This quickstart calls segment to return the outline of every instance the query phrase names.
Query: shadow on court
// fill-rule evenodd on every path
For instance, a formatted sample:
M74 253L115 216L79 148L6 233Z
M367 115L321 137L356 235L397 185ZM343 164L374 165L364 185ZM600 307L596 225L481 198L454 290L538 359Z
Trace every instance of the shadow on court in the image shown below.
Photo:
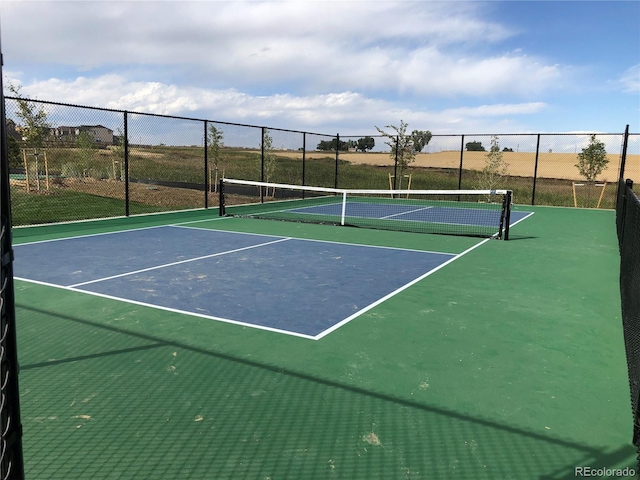
M574 478L575 466L633 466L634 449L627 445L613 451L428 404L258 361L251 355L234 355L124 328L19 304L24 350L39 349L42 357L55 350L60 356L22 365L23 415L26 471L29 478L178 478L335 479L530 478L553 479Z

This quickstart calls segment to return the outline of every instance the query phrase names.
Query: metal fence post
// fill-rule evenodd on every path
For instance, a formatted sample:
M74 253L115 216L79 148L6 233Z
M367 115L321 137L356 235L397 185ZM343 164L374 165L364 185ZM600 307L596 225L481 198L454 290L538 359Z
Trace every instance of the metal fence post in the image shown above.
M621 155L620 166L619 179L622 180L624 179L627 152L628 144L629 130L629 126L627 123L625 130L623 140L622 150Z
M539 134L537 136L537 141L535 157L533 182L532 193L531 205L535 205L535 198L537 178L537 174L539 157L540 137L542 136Z
M335 169L334 184L334 188L338 189L338 177L339 159L340 137L339 133L337 134L336 135L336 140L335 161Z
M462 187L462 177L463 165L464 145L464 135L461 136L460 158L459 168L458 185L458 186L459 191Z
M204 207L205 209L209 208L209 196L210 184L208 172L208 121L204 119L204 182Z
M302 185L305 186L306 184L306 132L303 132L302 151ZM304 195L304 189L302 193L303 198L305 198Z
M397 187L397 172L399 156L399 137L397 134L396 138L395 147L394 172L393 190L394 188L394 191Z
M0 391L1 409L0 413L2 428L0 451L0 473L3 479L24 480L23 444L18 375L19 371L15 307L12 238L12 217L9 172L9 157L7 141L5 104L2 81L2 71L3 59L0 47L0 120L2 127L0 131L0 252L0 332L0 366L1 380Z
M260 168L261 172L260 181L263 182L265 181L264 173L265 153L265 141L266 127L261 127L261 166ZM264 204L264 199L265 189L261 185L260 190L260 202Z
M129 170L129 144L128 137L129 139L128 130L128 112L124 110L124 136L123 140L124 150L124 168L125 190L125 216L130 216L130 193Z

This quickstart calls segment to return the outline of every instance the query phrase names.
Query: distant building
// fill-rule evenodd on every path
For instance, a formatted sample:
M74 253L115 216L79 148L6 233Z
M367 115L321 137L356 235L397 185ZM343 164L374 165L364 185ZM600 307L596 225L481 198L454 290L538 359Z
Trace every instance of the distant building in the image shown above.
M13 138L14 140L19 141L23 138L15 122L11 119L6 119L6 133L9 138Z
M64 142L76 142L81 133L85 132L89 134L95 143L101 145L114 145L114 139L113 130L110 129L101 125L90 126L84 125L79 126L60 126L51 128L50 132L51 136L57 140Z

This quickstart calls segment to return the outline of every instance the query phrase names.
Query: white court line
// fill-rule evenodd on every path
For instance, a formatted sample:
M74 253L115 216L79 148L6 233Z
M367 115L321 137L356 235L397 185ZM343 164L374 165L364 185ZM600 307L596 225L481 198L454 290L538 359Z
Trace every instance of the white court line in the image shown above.
M278 243L292 239L288 238L280 238L280 239L264 243L216 253L184 260L169 263L132 271L88 281L68 286L68 288L76 288L80 286L91 284L131 275L177 265L215 257L247 250L272 244Z
M487 238L420 276L374 302L315 336L300 333L292 331L263 326L257 324L203 314L191 311L176 309L155 304L147 303L110 295L84 290L77 287L100 281L164 267L196 260L192 259L136 271L92 281L69 286L63 286L19 277L15 279L25 282L47 286L124 302L141 306L218 321L297 337L314 340L320 339L387 300L427 277L483 244L492 239ZM233 252L281 242L294 239L287 237L257 245L242 248L231 251L205 256L200 259ZM416 252L427 253L443 253L441 252L426 252L419 250ZM369 247L365 245L352 244L358 246ZM341 242L326 242L339 244ZM393 249L393 247L378 247ZM182 227L186 228L197 228L195 227ZM315 240L308 241L324 242Z
M480 246L493 239L487 238L452 258L429 271L410 282L381 298L350 316L313 337L314 340L319 340L330 333L343 326L352 320L363 314L387 300L400 293L411 286L424 279Z
M200 223L213 221L226 220L233 218L234 217L226 216L213 216L213 217L205 219L187 221L168 224L165 226L176 226L187 225L196 223Z
M527 212L525 213L529 213L523 217L515 222L510 224L510 228L524 220L529 217L533 215L536 212Z
M65 237L44 240L32 241L34 242L18 243L14 244L14 246L30 245L43 243L54 242L76 239L86 238L100 236L111 235L121 233L125 233L129 232L146 230L153 229L164 228L170 225L161 225L157 226L154 226L135 228L105 232L96 233Z
M226 219L233 218L231 217L213 217L202 220L197 220L172 224L167 224L143 227L130 228L105 232L70 236L44 240L40 240L22 243L14 243L14 246L28 245L51 242L100 236L139 231L184 225L194 223L206 222ZM131 218L129 217L120 217L123 218Z
M294 237L286 237L290 239L310 242L325 243L337 245L342 245L381 249L396 250L414 252L434 254L451 256L454 255L458 255L456 253L436 251L423 250L399 247L364 244L345 242ZM267 234L230 231L198 227L183 226L176 223L175 227L180 228L193 229L206 231L228 233L244 235L262 236L276 238L282 238L282 236Z
M94 296L141 306L176 313L192 316L205 319L213 320L236 325L264 330L276 333L283 334L312 340L316 339L312 336L292 331L279 329L271 327L250 323L209 315L201 314L196 312L166 307L151 303L147 303L129 299L76 288L63 286L49 283L16 277L16 279L24 282L42 285L56 288L77 293L86 294Z
M485 239L459 254L449 254L441 252L433 252L400 248L310 239L288 237L284 238L272 235L241 232L232 232L221 230L182 226L188 223L199 223L200 221L149 227L96 234L84 235L80 237L101 235L137 230L168 227L189 228L208 231L278 238L273 241L229 251L177 262L95 280L66 287L49 283L16 277L17 280L38 284L125 302L152 308L183 314L274 332L307 339L318 340L389 299L487 242L492 238ZM424 253L456 255L443 263L374 302L315 336L229 319L161 306L93 292L76 288L79 286L123 276L211 257L281 242L292 239L325 243L350 245L363 247L413 251ZM512 226L531 216L532 212L511 225ZM32 242L38 243L79 237L68 237L60 239ZM201 220L208 221L213 219Z
M416 209L404 212L394 214L381 217L378 218L382 219L387 219L392 217L404 215L414 213L419 211L426 210L434 208L433 206L426 206L428 207L423 207Z
M333 216L340 217L340 213L324 213L310 212L300 211L302 210L314 208L321 207L342 206L342 203L326 203L328 204L314 205L303 207L299 207L289 208L274 210L269 210L262 212L257 212L258 215L276 213L289 212L297 214L312 215L316 215Z

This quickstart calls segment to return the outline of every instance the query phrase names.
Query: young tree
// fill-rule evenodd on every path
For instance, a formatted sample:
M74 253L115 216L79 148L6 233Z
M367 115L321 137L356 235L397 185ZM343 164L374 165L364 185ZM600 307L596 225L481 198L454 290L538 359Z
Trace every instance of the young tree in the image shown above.
M276 156L273 150L273 140L269 133L269 130L265 128L263 136L263 146L262 144L264 155L264 177L266 182L270 182L272 180L276 167ZM275 195L275 188L274 193Z
M580 174L589 182L595 181L598 175L602 172L609 162L607 158L607 154L604 143L596 139L595 133L590 136L589 145L582 149L581 153L578 154L578 163L575 165L578 169Z
M412 135L407 134L407 130L408 124L401 120L400 126L388 125L384 127L388 129L393 129L395 133L389 133L376 126L379 133L390 140L385 143L391 148L390 156L395 162L397 153L397 164L400 168L399 177L400 180L397 188L401 189L403 175L409 164L415 161L416 152Z
M37 185L39 191L39 157L42 153L45 141L49 135L50 129L46 113L43 107L37 108L34 104L23 97L20 92L20 86L9 84L8 89L17 97L18 109L16 114L22 122L20 129L25 150L25 159L26 157L26 149L33 149L31 154L34 158L34 171ZM29 167L28 162L25 166L27 170L25 173L29 175ZM29 187L27 183L27 191Z
M122 129L118 128L118 134L113 137L115 142L112 149L115 158L112 159L113 179L123 181L125 181L125 172L124 168L125 164L124 160L125 158L125 138Z
M91 166L93 160L94 150L94 141L91 135L85 131L81 131L75 143L78 149L79 165L81 172L81 177L85 178L90 176Z
M508 174L508 165L503 158L503 153L500 149L499 140L499 136L492 136L490 150L486 155L485 165L479 174L478 183L478 187L483 190L494 190L502 186L505 178ZM487 195L487 201L492 201L491 195Z
M223 131L213 125L210 125L208 135L208 157L213 166L215 173L215 178L213 184L213 191L217 192L219 177L219 167L221 160L221 152L224 145L223 141L224 135ZM211 173L211 166L209 170Z
M602 172L609 162L604 143L598 140L595 134L591 134L589 142L589 145L583 149L578 155L578 162L575 166L578 168L580 175L584 177L587 183L587 205L589 205L591 194L591 190L596 179Z

